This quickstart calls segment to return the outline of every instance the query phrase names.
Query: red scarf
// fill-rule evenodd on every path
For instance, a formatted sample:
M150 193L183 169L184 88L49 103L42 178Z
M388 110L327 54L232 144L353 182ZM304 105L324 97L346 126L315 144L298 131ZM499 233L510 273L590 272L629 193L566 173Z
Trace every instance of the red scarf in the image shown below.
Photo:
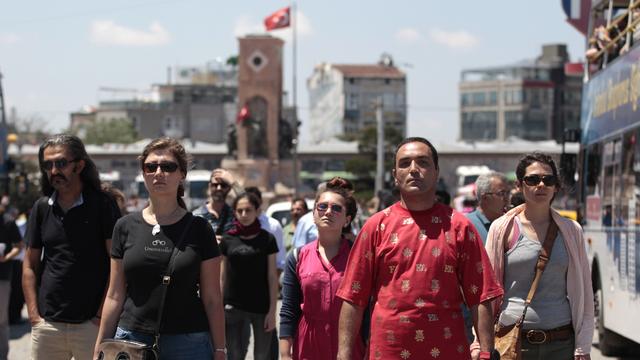
M228 234L236 236L251 237L256 235L261 231L261 226L259 221L256 217L256 220L250 225L246 226L241 223L236 219L233 220L233 226L228 232Z

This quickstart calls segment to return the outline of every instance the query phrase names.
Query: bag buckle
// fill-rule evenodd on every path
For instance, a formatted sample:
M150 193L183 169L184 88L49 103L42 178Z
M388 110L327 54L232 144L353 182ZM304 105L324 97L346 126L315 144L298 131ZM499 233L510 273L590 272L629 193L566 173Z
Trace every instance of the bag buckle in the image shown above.
M163 276L162 280L162 284L165 285L169 285L171 280L171 276L167 275L166 275L164 276Z
M534 345L538 344L542 344L546 342L547 342L547 334L545 331L539 330L528 330L526 334L526 338L529 343Z

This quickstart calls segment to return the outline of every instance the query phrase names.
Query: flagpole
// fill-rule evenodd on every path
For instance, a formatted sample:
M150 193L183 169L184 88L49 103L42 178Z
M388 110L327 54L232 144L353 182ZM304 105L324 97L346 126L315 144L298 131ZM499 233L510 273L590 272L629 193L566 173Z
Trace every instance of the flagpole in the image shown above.
M296 1L292 1L291 15L292 27L292 64L293 68L292 77L292 87L293 113L294 121L292 125L293 131L292 157L293 163L293 174L294 196L298 196L298 186L299 182L297 149L299 136L298 131L297 98L297 10Z

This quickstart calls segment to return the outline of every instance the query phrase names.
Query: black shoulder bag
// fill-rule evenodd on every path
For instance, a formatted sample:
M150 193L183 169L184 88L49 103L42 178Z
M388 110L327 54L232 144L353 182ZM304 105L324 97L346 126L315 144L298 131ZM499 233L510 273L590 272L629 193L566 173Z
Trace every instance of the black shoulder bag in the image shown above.
M166 268L165 275L162 276L162 287L160 305L154 331L154 345L149 345L136 341L120 339L103 339L99 346L99 353L98 360L155 360L159 359L158 350L158 346L160 329L167 291L171 281L175 263L175 259L179 253L179 249L190 227L193 220L193 216L191 216L178 242L174 247L173 251Z

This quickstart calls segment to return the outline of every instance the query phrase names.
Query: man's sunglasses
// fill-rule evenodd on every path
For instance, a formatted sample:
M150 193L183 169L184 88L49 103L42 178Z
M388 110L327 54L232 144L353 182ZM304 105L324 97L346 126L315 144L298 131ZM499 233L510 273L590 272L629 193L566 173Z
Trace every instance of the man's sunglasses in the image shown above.
M229 185L226 183L223 182L219 183L212 183L208 184L211 185L209 186L215 189L219 188L221 189L225 189L229 188Z
M62 159L51 161L52 160L43 161L41 166L43 170L49 171L53 170L54 165L57 169L61 170L67 167L70 163L79 161L77 160L79 159L67 160L66 158L62 158Z
M531 186L536 186L542 181L545 186L549 187L557 185L558 181L558 180L557 176L553 175L530 175L523 177L523 180L526 185Z
M161 171L167 173L171 173L175 172L178 168L178 164L174 162L166 162L156 163L151 162L147 163L144 163L143 168L146 174L147 173L155 173L159 167Z
M326 212L330 208L332 213L341 213L343 210L343 206L338 204L321 203L317 203L319 204L316 204L316 210L319 212Z

